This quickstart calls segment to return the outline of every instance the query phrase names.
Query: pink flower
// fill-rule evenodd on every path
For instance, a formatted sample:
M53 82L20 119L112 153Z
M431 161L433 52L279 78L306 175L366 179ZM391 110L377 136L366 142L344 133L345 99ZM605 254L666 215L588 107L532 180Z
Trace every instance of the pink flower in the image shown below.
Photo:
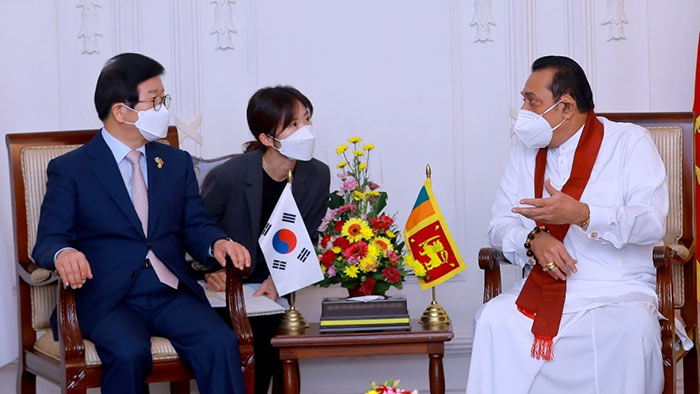
M373 182L370 182L369 185L370 190L375 190L379 188L380 186L377 184Z
M350 203L343 205L337 208L337 215L341 215L346 212L352 211L357 209L354 203L350 202Z
M333 277L337 274L336 273L334 266L331 265L327 270L327 276L329 277Z
M359 185L356 179L352 178L347 180L343 183L342 191L345 192L350 191L356 189Z
M398 254L394 251L390 250L387 251L387 256L392 266L394 266L399 263L400 258Z
M341 180L345 180L343 179L347 178L347 174L348 173L342 172L338 174L338 176Z

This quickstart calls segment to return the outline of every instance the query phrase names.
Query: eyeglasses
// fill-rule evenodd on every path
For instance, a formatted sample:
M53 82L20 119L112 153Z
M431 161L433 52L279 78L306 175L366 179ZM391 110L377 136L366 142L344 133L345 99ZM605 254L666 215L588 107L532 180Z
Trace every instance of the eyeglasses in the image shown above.
M143 102L150 102L153 104L153 108L156 112L157 111L163 106L167 109L169 108L171 100L171 95L167 94L163 96L157 96L150 100L140 101L136 101L140 103Z

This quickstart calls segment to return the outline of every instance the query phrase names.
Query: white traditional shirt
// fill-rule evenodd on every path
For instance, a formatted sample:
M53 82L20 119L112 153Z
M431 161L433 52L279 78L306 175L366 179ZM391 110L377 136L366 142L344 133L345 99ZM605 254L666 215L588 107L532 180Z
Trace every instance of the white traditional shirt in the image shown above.
M567 279L567 291L564 313L589 309L602 305L621 302L642 302L657 305L655 289L655 271L652 258L653 247L663 239L669 202L664 165L648 130L634 124L613 122L599 116L604 126L604 137L587 185L580 200L590 207L590 222L586 231L576 225L571 225L564 239L564 247L577 262L577 272ZM491 244L502 249L506 258L513 263L524 266L535 262L526 255L524 243L528 234L536 225L534 221L511 211L524 198L534 198L534 179L535 159L538 149L529 149L514 135L511 149L505 171L496 194L488 235ZM575 152L584 127L558 147L549 149L545 176L557 190L561 189L570 176ZM519 292L524 280L510 291ZM544 189L543 198L549 197L549 193Z

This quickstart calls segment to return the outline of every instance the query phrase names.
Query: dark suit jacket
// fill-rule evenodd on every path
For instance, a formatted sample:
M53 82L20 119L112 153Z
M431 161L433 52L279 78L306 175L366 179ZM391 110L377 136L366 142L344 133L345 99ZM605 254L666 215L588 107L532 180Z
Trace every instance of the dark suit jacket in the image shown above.
M202 206L190 155L186 152L155 142L146 144L146 159L148 176L149 213L148 234L144 234L139 220L115 160L102 136L99 132L92 140L80 148L52 160L48 166L47 191L42 204L37 239L32 255L35 262L41 267L54 269L54 254L63 247L72 247L84 253L91 267L93 278L76 291L76 303L81 331L89 333L96 320L117 305L124 296L137 272L143 267L146 253L150 248L180 280L180 288L188 288L206 303L204 292L187 268L184 257L185 250L202 262L216 263L208 258L209 249L213 241L226 236L207 215ZM155 157L162 159L162 168L157 168Z
M258 240L263 223L260 223L262 196L263 171L262 166L262 152L257 150L236 156L211 171L203 182L202 193L205 208L222 229L234 240L247 248L251 256L251 272L254 272L256 265L262 263L257 261ZM330 175L328 166L316 159L308 161L297 161L295 166L292 192L312 241L315 245L318 239L318 227L327 210L329 197Z

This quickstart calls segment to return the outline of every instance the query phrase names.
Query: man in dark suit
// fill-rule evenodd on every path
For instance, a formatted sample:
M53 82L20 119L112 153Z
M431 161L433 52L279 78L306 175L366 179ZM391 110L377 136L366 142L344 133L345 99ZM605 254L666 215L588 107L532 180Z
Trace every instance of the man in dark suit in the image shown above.
M165 71L159 63L143 55L126 53L114 57L107 62L98 79L95 94L95 105L104 127L92 140L80 148L49 162L47 190L42 207L33 259L40 266L57 270L64 284L76 290L76 302L81 331L84 337L94 342L103 365L102 393L140 393L146 390L144 382L152 367L150 336L161 336L169 339L183 361L195 375L201 393L244 393L244 387L236 335L209 306L202 289L187 270L183 253L187 250L196 260L225 265L227 255L239 269L250 265L250 256L245 248L229 239L209 218L203 209L189 153L153 141L166 136L169 119L168 109L170 98L165 92L160 76Z

